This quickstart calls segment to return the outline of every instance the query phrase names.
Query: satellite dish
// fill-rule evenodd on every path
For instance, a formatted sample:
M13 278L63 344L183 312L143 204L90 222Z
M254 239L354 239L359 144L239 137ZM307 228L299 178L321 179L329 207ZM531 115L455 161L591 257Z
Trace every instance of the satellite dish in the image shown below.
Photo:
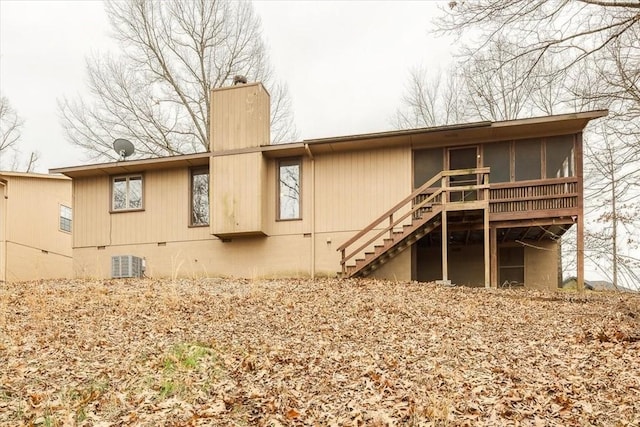
M114 140L113 147L115 151L119 157L118 161L122 161L133 154L135 151L134 145L129 141L125 139L119 139Z

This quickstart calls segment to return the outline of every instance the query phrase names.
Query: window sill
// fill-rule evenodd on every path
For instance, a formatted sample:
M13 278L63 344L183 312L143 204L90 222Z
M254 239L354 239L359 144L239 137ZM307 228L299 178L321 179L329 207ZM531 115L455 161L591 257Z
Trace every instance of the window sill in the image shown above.
M125 209L113 210L109 210L110 214L126 213L135 212L142 212L146 210L143 208L138 208L136 209Z
M209 224L190 224L189 223L188 228L200 228L209 227Z
M276 222L283 222L298 221L302 221L303 218L288 218L286 219L276 219Z

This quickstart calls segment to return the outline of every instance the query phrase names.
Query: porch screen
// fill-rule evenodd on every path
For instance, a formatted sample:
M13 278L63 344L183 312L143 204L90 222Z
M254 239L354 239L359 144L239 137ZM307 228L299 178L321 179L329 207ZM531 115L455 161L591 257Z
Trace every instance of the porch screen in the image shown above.
M562 136L552 137L547 139L546 144L546 178L557 178L574 176L574 170L573 135L564 135Z
M441 148L432 149L416 150L413 152L414 168L414 188L418 188L430 179L443 170L443 152ZM437 182L432 187L441 187L441 182Z
M517 181L532 180L541 179L541 141L537 139L530 140L515 141L515 180Z
M483 160L484 166L491 167L489 183L510 182L510 142L497 142L483 145Z

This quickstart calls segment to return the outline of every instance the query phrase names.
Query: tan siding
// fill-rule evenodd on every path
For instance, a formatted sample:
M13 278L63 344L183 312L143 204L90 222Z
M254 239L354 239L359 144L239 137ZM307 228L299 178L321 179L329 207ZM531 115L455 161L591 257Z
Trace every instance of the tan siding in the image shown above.
M358 231L412 192L411 169L411 152L408 147L331 154L316 157L316 232L341 231Z
M74 269L77 277L109 277L111 256L125 253L146 258L147 275L151 277L239 277L254 278L277 277L308 277L310 264L309 247L310 239L298 235L288 236L232 239L228 244L217 239L169 243L164 247L153 244L114 246L99 250L95 248L79 248L74 251Z
M68 277L72 275L71 262L72 248L71 233L59 230L60 205L72 207L71 180L23 175L7 176L6 200L3 193L0 209L0 255L0 280L17 281Z
M69 254L65 255L58 253L45 251L33 247L29 247L9 242L7 245L7 265L6 280L10 282L62 278L69 278L73 276L72 265L72 258ZM70 252L70 242L68 252Z
M7 206L8 202L6 198L8 190L7 183L0 181L0 281L6 281L6 264L7 256L6 252L7 248L6 236L7 226Z
M249 153L245 154L212 158L211 167L212 185L211 196L212 216L211 233L216 234L253 233L264 232L262 219L263 205L263 194L265 161L260 153Z
M269 95L261 84L250 84L212 90L211 127L211 135L212 151L219 151L253 147L269 144L269 134L270 110Z
M553 290L557 289L558 285L557 273L558 261L558 253L557 255L558 246L556 242L550 241L540 241L535 244L536 247L525 246L524 250L525 262L525 287L530 288Z
M73 180L74 204L74 216L73 247L96 246L101 246L110 244L110 179L107 175L97 177L79 178Z
M211 238L208 227L189 227L189 172L187 168L178 168L165 170L151 171L144 174L143 182L144 190L144 211L110 213L110 177L80 178L75 180L77 229L75 233L75 247L121 245L195 240Z
M15 242L41 250L60 253L67 256L71 256L71 234L59 230L59 207L61 203L71 208L71 182L67 180L31 178L27 177L12 177L9 181L7 205L7 241Z
M373 272L369 277L373 278L400 281L411 281L411 249L407 249L402 252L384 264L378 269Z

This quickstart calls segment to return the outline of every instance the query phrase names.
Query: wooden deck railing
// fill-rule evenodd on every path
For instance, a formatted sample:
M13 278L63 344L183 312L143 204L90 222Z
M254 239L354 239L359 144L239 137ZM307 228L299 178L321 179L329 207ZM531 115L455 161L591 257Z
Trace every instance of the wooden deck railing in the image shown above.
M442 171L418 188L408 196L372 222L337 249L341 254L341 262L343 276L346 271L346 262L381 239L387 233L392 240L395 227L401 226L413 219L420 218L423 212L427 209L429 204L463 203L468 194L476 194L472 200L488 200L489 181L489 167L469 169ZM476 175L475 185L450 185L450 177L467 176ZM434 184L440 180L441 188L432 188ZM348 248L357 244L357 249L348 250ZM373 237L366 237L374 231ZM454 194L454 201L450 201Z
M490 189L490 213L505 213L578 208L578 177L569 177L541 180L491 184Z

